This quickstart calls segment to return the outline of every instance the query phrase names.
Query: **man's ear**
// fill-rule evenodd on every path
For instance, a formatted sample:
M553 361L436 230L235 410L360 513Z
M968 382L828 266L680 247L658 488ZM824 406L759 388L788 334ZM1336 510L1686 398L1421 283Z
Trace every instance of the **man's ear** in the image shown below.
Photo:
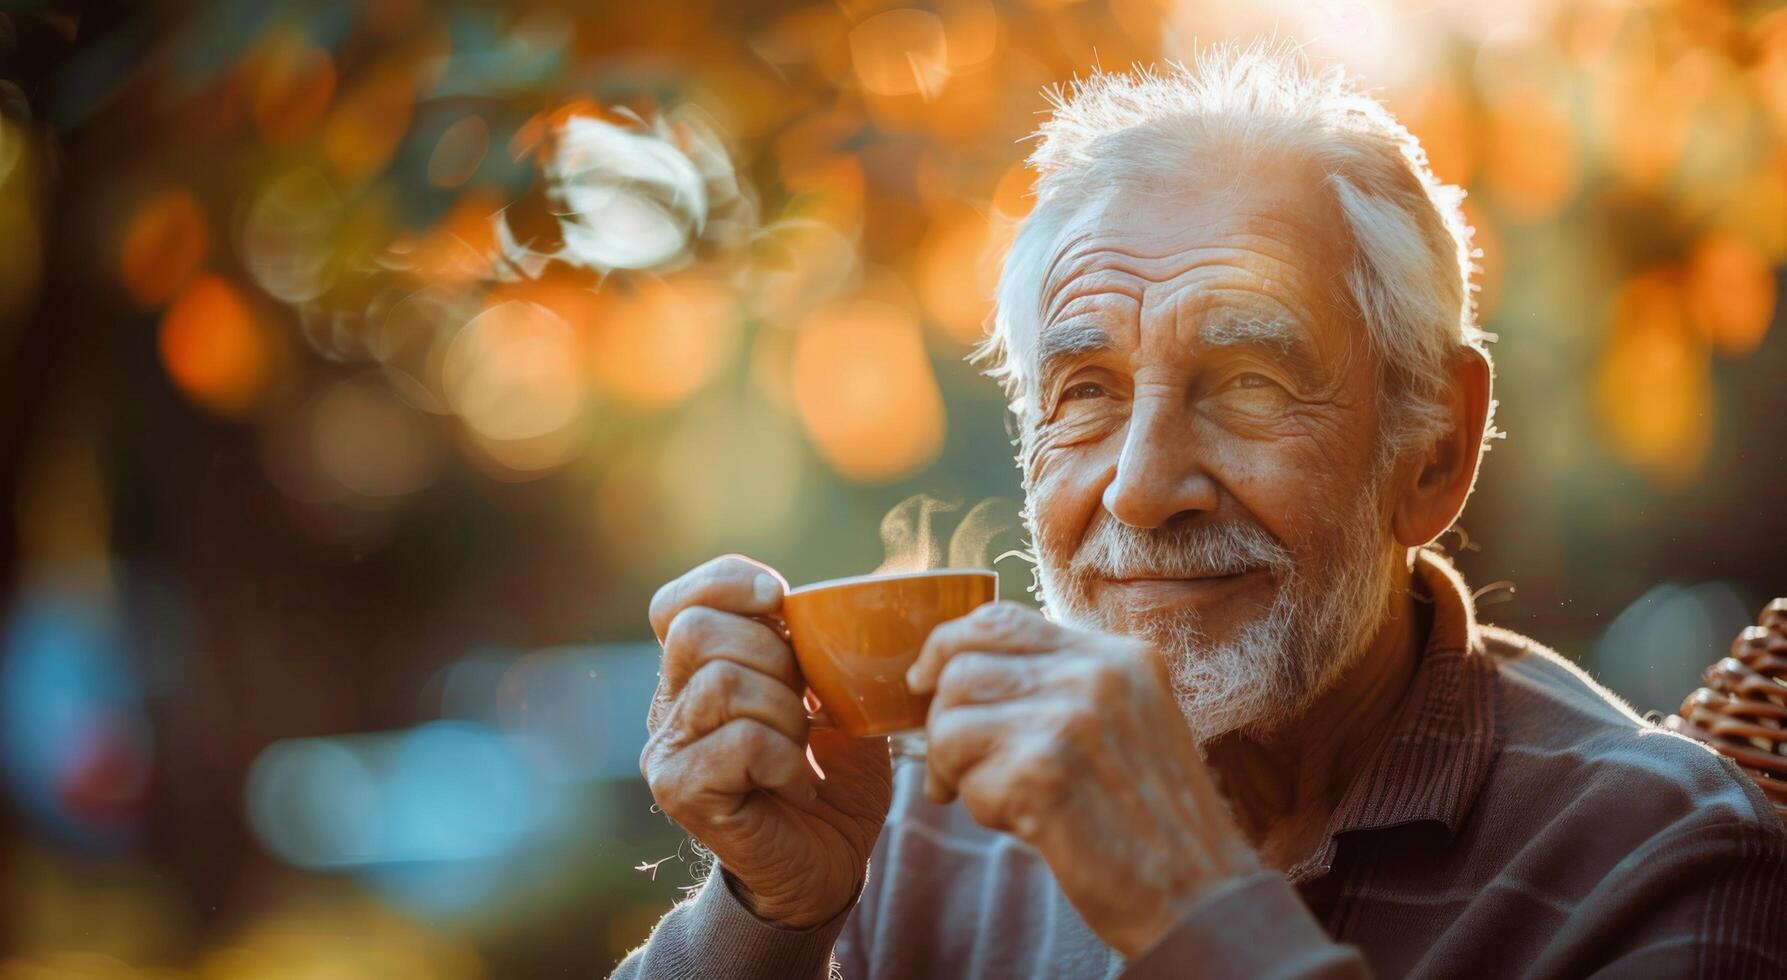
M1491 404L1491 369L1487 357L1474 347L1463 347L1455 354L1449 367L1451 379L1443 406L1449 420L1447 428L1417 462L1415 472L1407 483L1392 515L1392 530L1398 542L1405 547L1419 547L1437 538L1457 519L1473 486Z

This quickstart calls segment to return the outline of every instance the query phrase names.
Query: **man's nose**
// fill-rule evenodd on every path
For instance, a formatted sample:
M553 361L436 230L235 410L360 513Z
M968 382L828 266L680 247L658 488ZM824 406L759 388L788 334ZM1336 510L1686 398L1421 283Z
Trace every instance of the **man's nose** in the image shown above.
M1205 467L1190 430L1186 410L1172 404L1169 398L1155 398L1135 403L1116 472L1103 494L1103 506L1114 518L1130 526L1141 528L1160 528L1176 518L1214 510L1218 504L1216 484Z

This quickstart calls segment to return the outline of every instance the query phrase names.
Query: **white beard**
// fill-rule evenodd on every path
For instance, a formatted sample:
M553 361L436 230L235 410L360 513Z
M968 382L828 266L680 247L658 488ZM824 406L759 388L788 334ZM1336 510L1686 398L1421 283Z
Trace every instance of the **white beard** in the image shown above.
M1064 569L1039 545L1037 575L1039 594L1049 615L1068 625L1129 633L1151 642L1168 658L1175 695L1200 745L1233 731L1262 736L1297 716L1362 656L1387 614L1393 571L1378 510L1380 478L1374 473L1368 488L1327 534L1305 543L1305 555L1295 555L1258 526L1247 524L1198 525L1156 530L1133 529L1103 514ZM1269 611L1226 638L1207 637L1198 613L1190 608L1121 619L1090 601L1089 578L1141 573L1182 577L1268 568L1279 586ZM1033 541L1046 541L1031 524Z

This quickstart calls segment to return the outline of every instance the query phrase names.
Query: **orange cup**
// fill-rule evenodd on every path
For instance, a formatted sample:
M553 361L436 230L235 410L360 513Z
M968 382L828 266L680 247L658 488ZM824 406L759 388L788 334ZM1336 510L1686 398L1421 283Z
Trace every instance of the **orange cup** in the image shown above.
M998 580L995 571L946 569L913 573L863 576L816 583L789 590L781 608L796 658L810 688L838 728L852 737L877 736L923 728L931 699L910 694L903 679L933 628L997 598Z

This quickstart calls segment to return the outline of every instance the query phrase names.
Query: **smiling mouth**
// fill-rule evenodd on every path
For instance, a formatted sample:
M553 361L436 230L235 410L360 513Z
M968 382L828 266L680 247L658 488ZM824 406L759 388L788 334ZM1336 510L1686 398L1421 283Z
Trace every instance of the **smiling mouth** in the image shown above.
M1218 582L1237 579L1253 574L1264 569L1248 569L1235 572L1197 576L1178 576L1144 575L1108 577L1104 581L1114 584Z
M1181 597L1190 597L1219 590L1252 577L1265 569L1254 569L1245 571L1209 576L1185 577L1137 576L1105 578L1102 584L1134 593Z

